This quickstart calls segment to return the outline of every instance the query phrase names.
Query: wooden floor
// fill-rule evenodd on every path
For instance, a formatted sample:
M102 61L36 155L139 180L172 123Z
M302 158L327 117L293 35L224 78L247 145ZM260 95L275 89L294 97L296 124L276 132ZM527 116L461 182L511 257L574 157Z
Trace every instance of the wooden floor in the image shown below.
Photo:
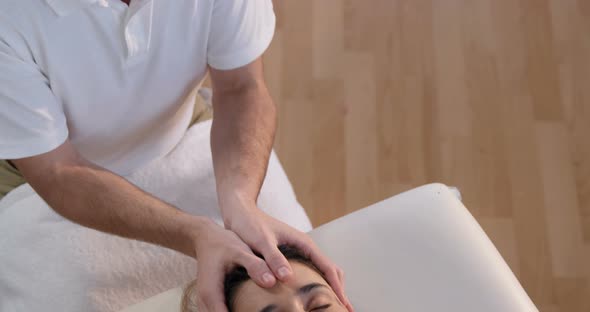
M562 312L590 312L590 0L275 0L278 28L273 43L265 58L267 81L280 113L276 149L301 201L317 225L419 185L435 181L460 187L465 203L494 242L541 311Z

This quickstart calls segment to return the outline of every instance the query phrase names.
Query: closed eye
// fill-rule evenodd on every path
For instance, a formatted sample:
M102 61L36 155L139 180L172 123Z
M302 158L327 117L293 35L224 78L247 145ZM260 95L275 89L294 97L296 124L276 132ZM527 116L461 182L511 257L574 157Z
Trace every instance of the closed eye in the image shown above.
M331 307L331 304L326 304L312 309L309 311L320 311L328 308Z

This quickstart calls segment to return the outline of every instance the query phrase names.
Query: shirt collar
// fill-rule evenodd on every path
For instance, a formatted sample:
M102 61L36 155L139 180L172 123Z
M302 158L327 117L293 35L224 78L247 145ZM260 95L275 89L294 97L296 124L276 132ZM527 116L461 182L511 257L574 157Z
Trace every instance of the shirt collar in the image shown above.
M128 53L128 57L133 57L137 55L145 53L149 50L151 40L153 13L153 0L135 0L131 2L124 19L125 28L124 35ZM91 5L98 2L101 5L107 7L109 6L108 0L46 0L50 7L60 16L65 16L75 11Z
M65 16L76 10L81 9L92 4L101 1L99 0L46 0L50 7L60 16Z

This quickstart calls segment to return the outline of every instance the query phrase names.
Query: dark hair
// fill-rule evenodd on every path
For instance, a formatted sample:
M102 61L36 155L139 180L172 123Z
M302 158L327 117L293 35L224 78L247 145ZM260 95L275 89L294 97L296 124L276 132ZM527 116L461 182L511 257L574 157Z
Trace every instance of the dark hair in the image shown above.
M224 281L224 292L226 305L229 312L232 312L235 299L235 295L242 284L250 278L245 268L241 266L238 266L227 274ZM313 264L311 260L307 257L297 248L287 245L279 245L278 248L280 252L284 255L286 259L298 262L305 265L314 270L323 276L320 270ZM254 253L261 258L263 257L256 253Z
M241 266L238 266L225 275L224 288L225 302L229 312L232 312L235 299L235 295L242 284L250 278L245 268ZM286 259L299 262L314 270L323 277L323 275L320 270L313 264L311 260L298 249L288 245L279 245L278 248ZM196 305L193 298L196 280L194 280L186 286L182 297L181 308L181 312L191 312L196 311ZM258 257L263 258L259 253L254 252Z

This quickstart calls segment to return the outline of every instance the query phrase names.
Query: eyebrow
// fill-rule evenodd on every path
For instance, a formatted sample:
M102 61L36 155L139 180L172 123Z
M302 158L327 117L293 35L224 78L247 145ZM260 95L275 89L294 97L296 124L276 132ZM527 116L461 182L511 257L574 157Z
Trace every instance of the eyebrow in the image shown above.
M299 296L307 294L313 290L314 289L319 287L323 287L327 288L327 286L323 284L317 283L310 283L299 288L297 292L298 297ZM274 304L270 304L265 307L258 312L271 312L275 311L279 307L278 306Z
M327 288L327 286L323 284L319 283L311 283L301 287L297 292L297 295L301 296L310 292L314 289L319 287L323 287Z

